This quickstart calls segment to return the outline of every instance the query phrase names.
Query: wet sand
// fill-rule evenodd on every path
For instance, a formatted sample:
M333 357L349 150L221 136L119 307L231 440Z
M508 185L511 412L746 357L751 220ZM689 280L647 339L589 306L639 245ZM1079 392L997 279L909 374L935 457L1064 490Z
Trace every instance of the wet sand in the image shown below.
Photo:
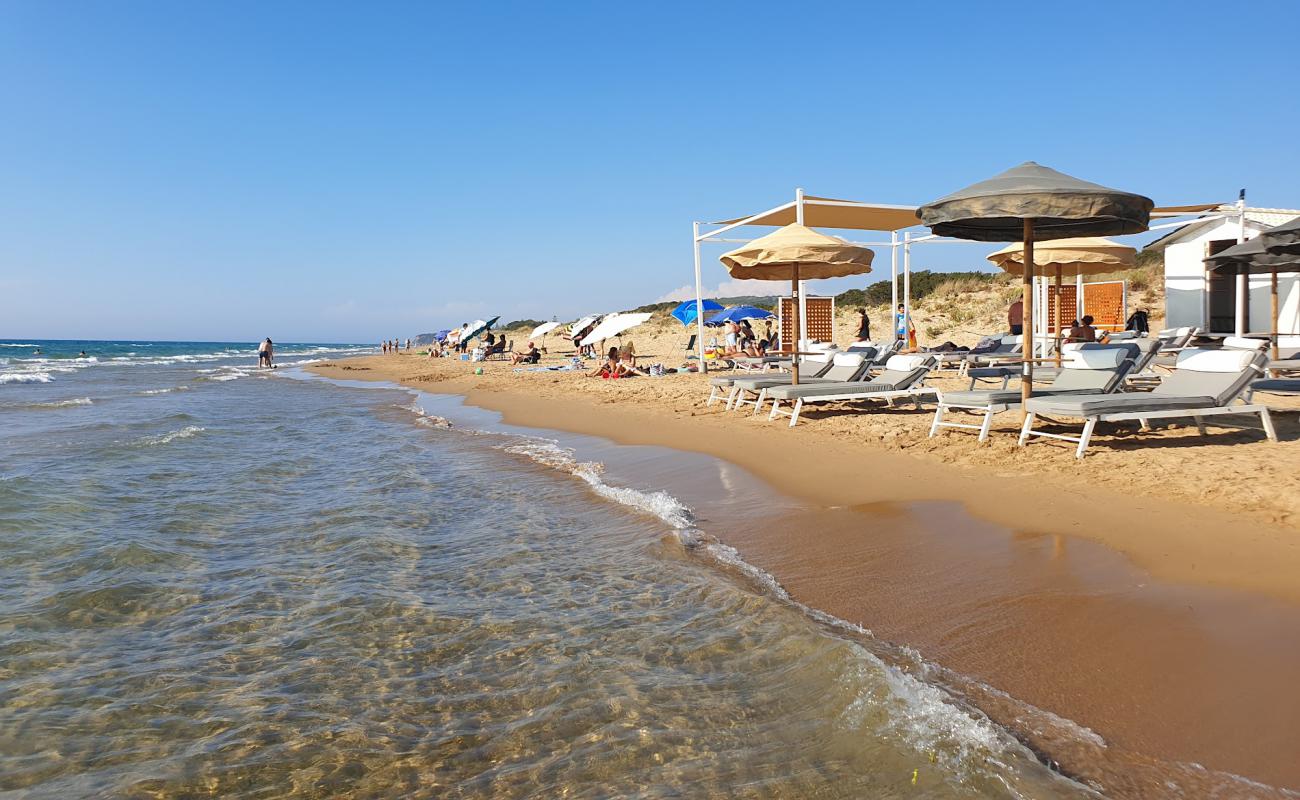
M869 628L881 640L908 646L952 672L950 686L969 676L994 688L969 687L969 700L1075 774L1121 796L1152 796L1173 761L1247 776L1277 786L1300 787L1294 741L1300 740L1300 692L1293 681L1300 664L1300 594L1296 530L1227 509L1030 478L1010 470L991 475L838 436L819 436L702 412L700 416L541 391L529 379L490 384L429 369L427 362L390 356L313 369L333 377L398 379L426 391L465 393L473 404L501 411L509 423L594 434L625 443L661 445L729 458L807 505L759 524L706 520L703 527L778 579L797 601ZM1056 732L1042 719L1024 720L1025 708L997 695L999 691L1087 727L1103 737L1108 746ZM1195 788L1200 777L1195 767L1181 766L1179 782Z

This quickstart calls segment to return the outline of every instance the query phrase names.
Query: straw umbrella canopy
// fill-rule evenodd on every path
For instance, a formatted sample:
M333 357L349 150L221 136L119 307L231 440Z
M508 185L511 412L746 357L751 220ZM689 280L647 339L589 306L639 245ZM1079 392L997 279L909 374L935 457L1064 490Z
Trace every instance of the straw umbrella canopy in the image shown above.
M1022 300L1025 315L1033 321L1033 278L1037 261L1034 252L1035 239L1043 241L1079 237L1131 234L1146 231L1154 202L1147 197L1106 187L1070 176L1031 161L919 207L916 215L937 235L987 242L1023 242L1024 258ZM1028 399L1032 391L1033 360L1026 359L1022 379L1022 401Z
M1059 317L1059 308L1062 277L1100 274L1135 266L1136 260L1136 249L1099 237L1079 237L1053 240L1036 245L1032 251L1035 269L1054 271L1058 313L1056 328L1056 356L1057 366L1061 365L1061 327ZM988 260L1010 274L1023 275L1024 250L1023 243L1014 243L988 256Z
M720 259L732 277L737 279L790 280L793 303L792 317L793 331L799 331L799 280L841 277L870 272L874 253L871 249L850 244L844 240L821 233L797 223L792 223L723 255ZM792 358L792 383L798 384L798 350L797 345Z
M1279 228L1274 228L1252 239L1229 248L1204 260L1206 264L1212 271L1253 274L1270 274L1271 320L1270 338L1273 358L1279 359L1279 343L1278 338L1279 312L1278 274L1282 272L1300 272L1300 248L1293 254L1284 253L1272 254L1265 236Z
M1263 245L1266 253L1270 255L1300 255L1300 217L1270 229L1262 233L1259 238L1264 240Z

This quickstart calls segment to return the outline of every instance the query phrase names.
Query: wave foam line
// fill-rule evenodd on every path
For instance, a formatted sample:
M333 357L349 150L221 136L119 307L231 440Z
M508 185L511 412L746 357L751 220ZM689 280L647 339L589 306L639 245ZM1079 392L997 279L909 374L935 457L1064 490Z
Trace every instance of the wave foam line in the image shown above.
M190 438L206 430L205 428L197 426L185 426L187 427L156 436L150 437L145 437L136 443L143 446L149 446L166 444L179 439L185 439Z
M27 384L50 383L55 379L47 372L30 372L28 373L10 373L0 374L0 384Z
M92 398L87 397L48 402L32 404L36 407L45 408L57 408L83 406L88 406L93 404Z

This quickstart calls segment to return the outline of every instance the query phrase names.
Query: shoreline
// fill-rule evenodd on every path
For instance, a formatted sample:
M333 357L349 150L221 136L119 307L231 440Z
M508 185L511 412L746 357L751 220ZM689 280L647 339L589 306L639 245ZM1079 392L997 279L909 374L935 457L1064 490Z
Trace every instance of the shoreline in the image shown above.
M1229 712L1214 708L1214 699L1231 691L1225 682L1244 648L1256 687L1288 687L1287 666L1300 657L1287 642L1300 627L1300 596L1281 578L1295 554L1288 531L1247 520L1253 531L1213 532L1220 525L1243 527L1241 518L1225 510L1195 509L1199 528L1186 525L1187 506L1084 487L1063 494L1055 485L1024 486L1002 475L970 475L970 470L823 436L803 441L804 429L746 426L737 414L723 430L689 414L669 421L663 410L575 396L562 399L531 390L536 383L519 380L520 392L476 385L482 376L431 375L430 363L411 358L371 357L305 368L312 373L347 380L393 381L419 391L461 396L466 404L498 412L504 424L595 436L618 444L647 445L703 454L738 466L809 507L772 522L729 530L710 519L704 529L776 580L801 605L868 628L888 642L918 649L927 660L993 688L974 703L982 712L1025 735L1018 711L995 696L999 692L1102 733L1109 747L1080 749L1051 736L1025 738L1068 769L1111 787L1117 776L1143 772L1145 756L1242 774L1280 786L1300 786L1300 776L1278 756L1294 726L1284 720L1251 728L1252 719L1297 705L1294 689L1273 700L1265 691L1233 698ZM1158 784L1143 780L1144 791L1132 784L1122 796L1144 796ZM1110 543L1151 545L1134 554ZM1247 634L1236 632L1237 618L1251 618ZM1195 775L1183 770L1184 787L1197 785ZM863 537L864 524L889 523ZM1274 571L1260 570L1266 555Z

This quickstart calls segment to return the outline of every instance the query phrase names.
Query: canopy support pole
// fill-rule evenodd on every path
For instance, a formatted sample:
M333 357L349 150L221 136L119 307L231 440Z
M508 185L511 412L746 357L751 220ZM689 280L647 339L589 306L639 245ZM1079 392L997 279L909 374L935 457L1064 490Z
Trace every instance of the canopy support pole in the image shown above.
M793 318L791 328L792 336L796 336L802 321L799 307L801 298L800 283L800 264L796 261L793 265L791 285L791 290L793 294L792 311ZM792 355L791 369L792 385L799 385L799 361L801 349L797 344Z
M1238 269L1236 277L1236 286L1235 333L1236 337L1244 337L1246 332L1246 319L1249 300L1248 275L1245 271ZM1245 192L1243 188L1237 201L1238 221L1238 244L1245 242Z
M900 323L901 331L900 337L904 343L901 349L905 351L910 345L911 320L910 315L911 310L910 301L911 297L910 290L911 264L911 232L905 232L904 239L903 308L903 315Z
M1061 311L1062 267L1058 262L1055 266L1055 301L1054 306L1049 304L1049 308L1054 308L1052 323L1055 328L1055 343L1056 365L1059 369L1062 365L1062 350Z
M1270 292L1272 324L1271 330L1272 350L1272 357L1275 361L1280 360L1279 347L1279 295L1278 291L1279 275L1275 269L1271 274Z
M1034 224L1032 218L1026 218L1024 222L1023 235L1023 255L1024 263L1022 289L1022 300L1024 316L1030 323L1030 341L1032 342L1032 327L1034 316L1034 257L1033 248ZM1022 366L1022 384L1021 389L1022 415L1027 415L1026 404L1032 393L1033 375L1032 344L1027 350L1022 343L1022 352L1028 352L1031 357L1024 360Z
M798 288L797 301L800 305L797 318L799 324L798 331L798 340L797 350L804 350L807 342L806 311L806 286L802 281ZM805 207L804 192L803 188L796 188L796 222L800 225L804 225L805 216L804 211Z
M701 374L707 373L707 366L704 356L704 312L702 304L702 279L699 228L700 224L698 221L693 223L694 259L696 307L697 314L696 319L697 334L696 339L696 351L698 368Z
M899 237L897 231L891 231L891 295L890 310L891 320L896 312L898 301L898 257ZM894 326L896 336L896 326Z

